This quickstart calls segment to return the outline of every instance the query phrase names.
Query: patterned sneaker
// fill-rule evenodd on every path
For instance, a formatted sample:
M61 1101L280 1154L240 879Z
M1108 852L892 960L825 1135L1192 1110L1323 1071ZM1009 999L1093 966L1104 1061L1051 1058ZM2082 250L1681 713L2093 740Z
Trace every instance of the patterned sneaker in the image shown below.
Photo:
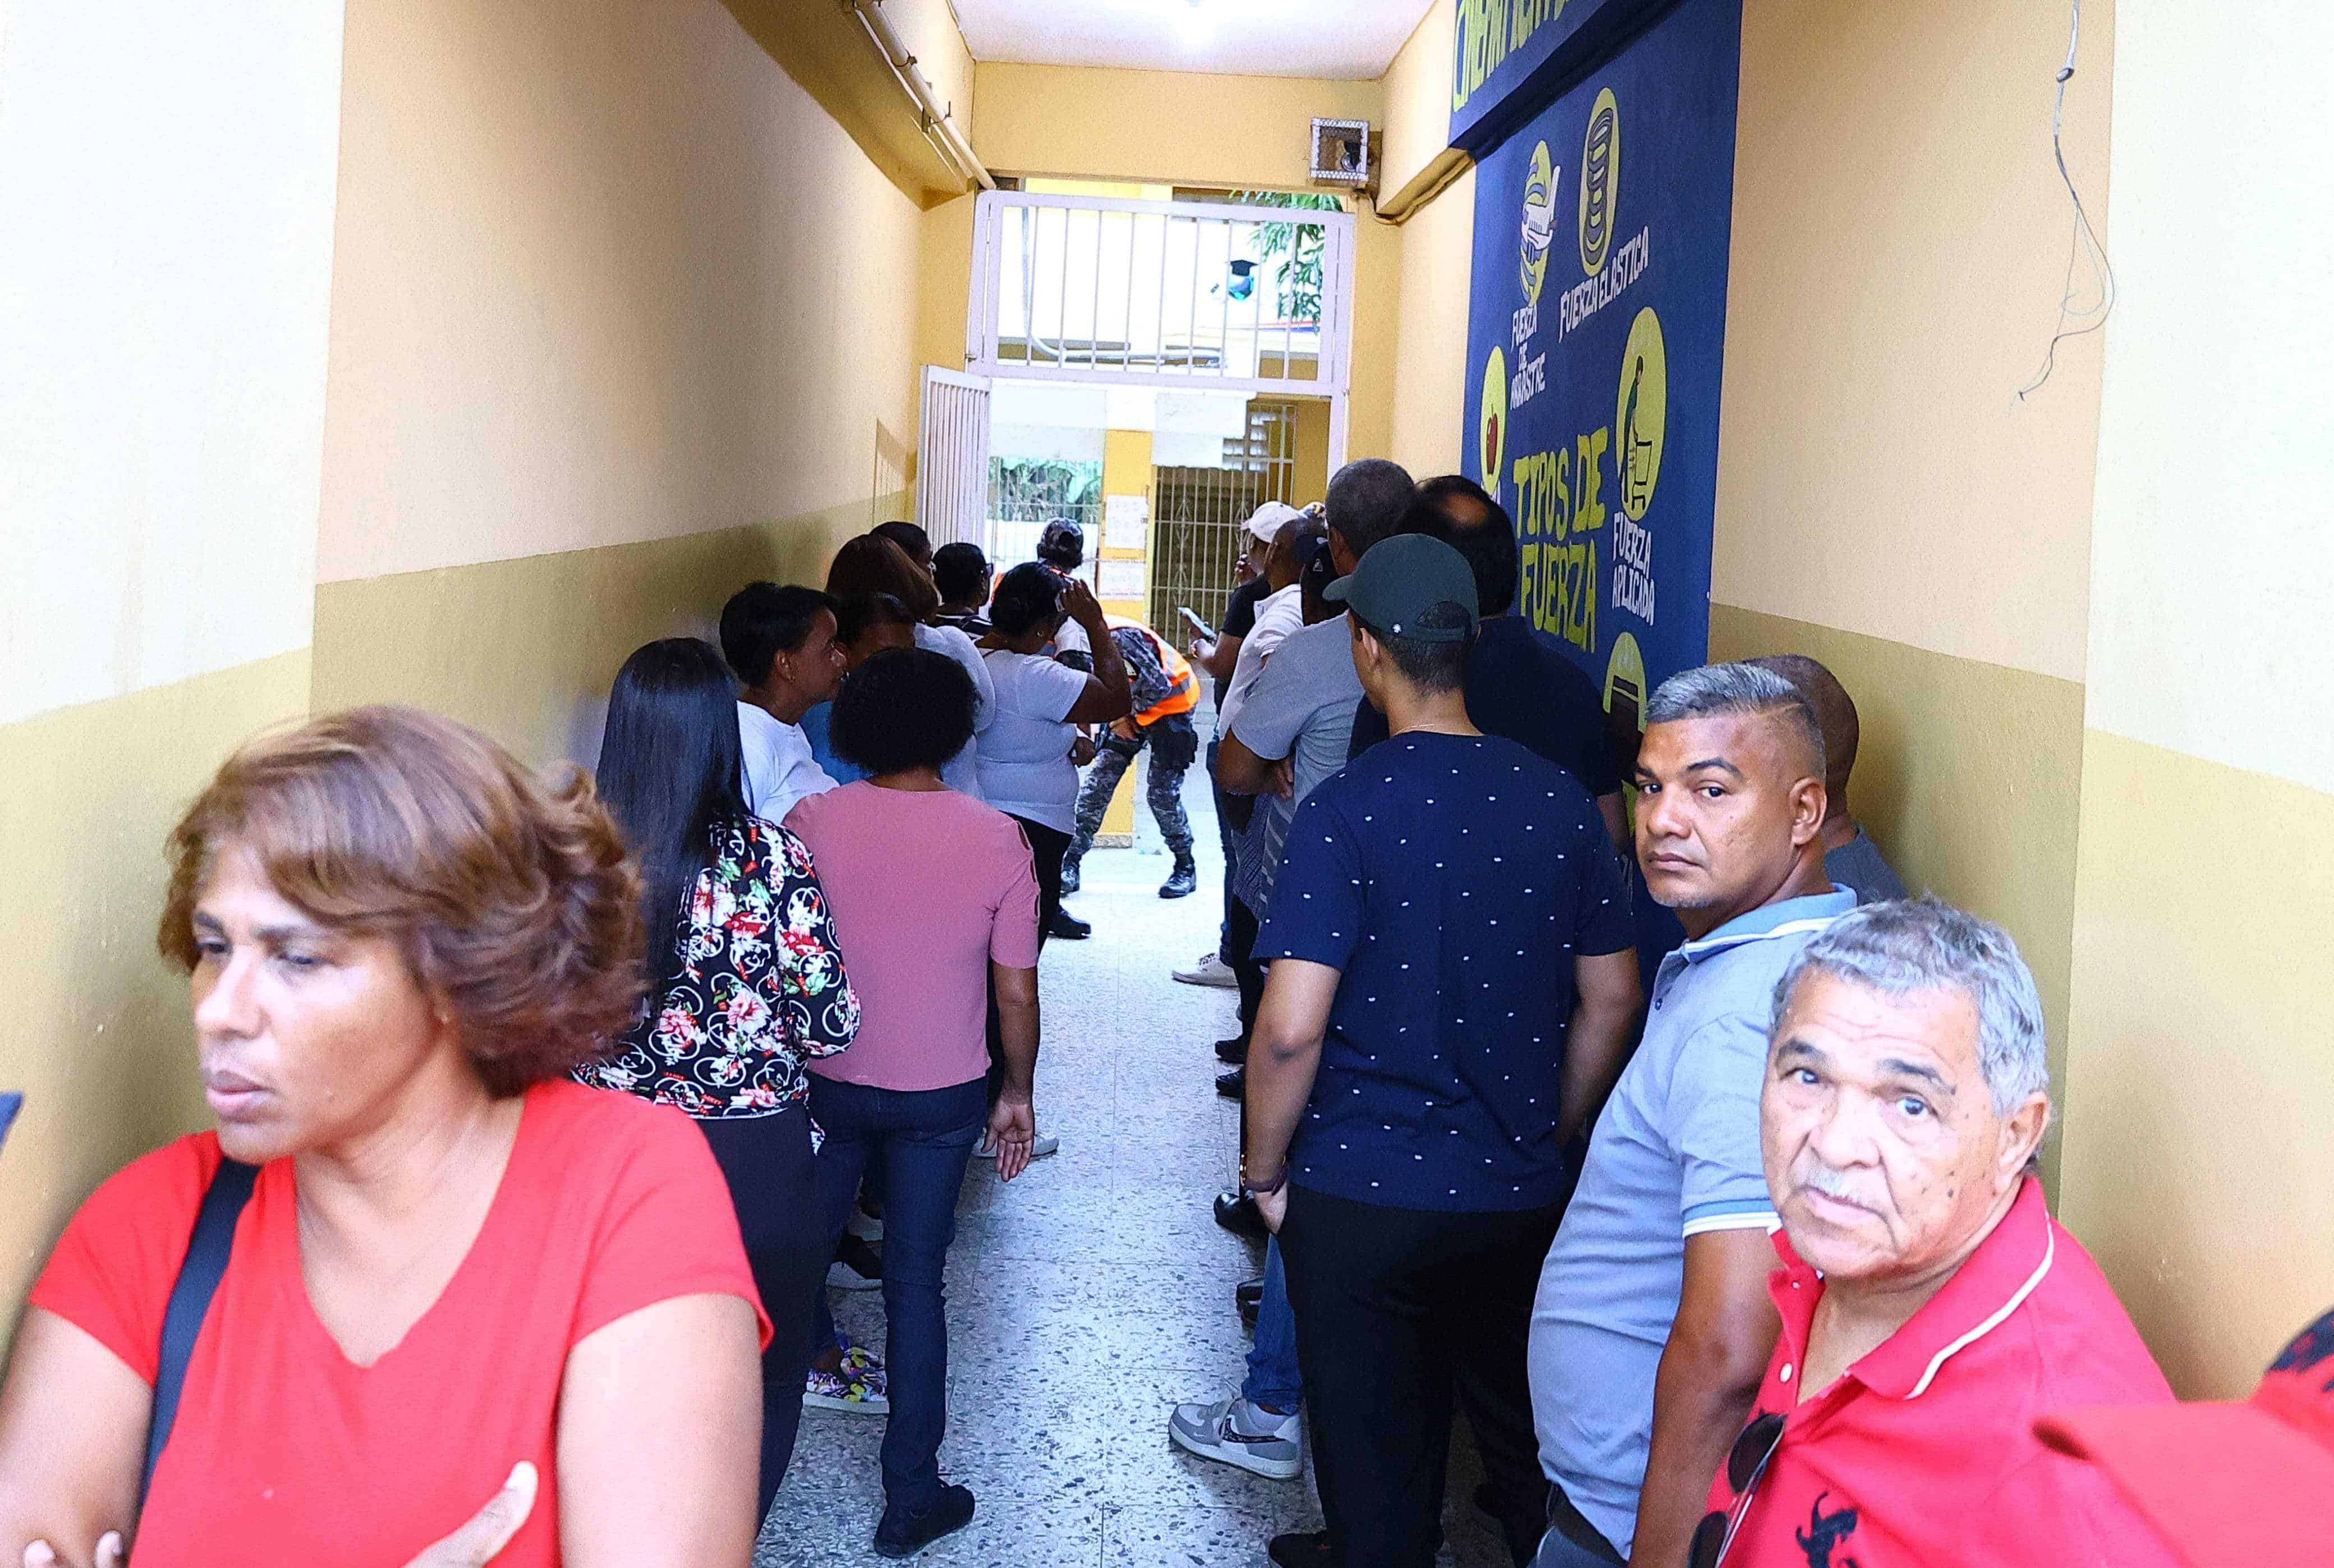
M1170 1434L1173 1443L1201 1457L1226 1463L1269 1478L1294 1479L1302 1474L1298 1412L1274 1415L1237 1397L1216 1404L1180 1404L1171 1417Z
M830 1371L813 1367L808 1371L804 1399L805 1407L867 1414L887 1414L889 1409L887 1373L880 1367L854 1366L847 1352L843 1368Z

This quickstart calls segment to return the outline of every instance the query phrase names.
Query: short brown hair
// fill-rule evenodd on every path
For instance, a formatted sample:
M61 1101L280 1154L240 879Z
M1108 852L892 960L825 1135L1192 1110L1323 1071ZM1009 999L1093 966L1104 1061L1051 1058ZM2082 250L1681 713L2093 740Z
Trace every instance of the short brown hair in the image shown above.
M324 926L396 941L415 980L450 1009L465 1054L491 1095L507 1097L601 1055L632 1021L645 979L640 871L585 774L550 787L499 746L475 731L433 714L400 707L363 707L248 742L226 763L169 836L170 883L158 933L161 954L185 970L198 961L191 920L202 881L223 847L252 851L276 892Z

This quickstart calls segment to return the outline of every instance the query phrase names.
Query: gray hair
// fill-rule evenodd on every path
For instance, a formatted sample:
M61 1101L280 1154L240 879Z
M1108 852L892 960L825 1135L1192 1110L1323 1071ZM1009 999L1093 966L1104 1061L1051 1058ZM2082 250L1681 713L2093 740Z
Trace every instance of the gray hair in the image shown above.
M1646 706L1644 717L1647 726L1700 717L1726 714L1746 715L1783 714L1800 734L1814 758L1816 776L1825 776L1828 762L1819 719L1806 694L1789 679L1777 671L1750 662L1711 664L1683 671L1661 683Z
M2011 936L2002 928L1932 897L1864 905L1836 919L1798 953L1775 986L1770 1032L1779 1027L1799 982L1812 972L1851 981L1895 997L1925 991L1954 991L1969 998L1978 1016L1980 1063L1997 1114L2007 1117L2038 1091L2047 1095L2050 1087L2041 1004L2034 979Z

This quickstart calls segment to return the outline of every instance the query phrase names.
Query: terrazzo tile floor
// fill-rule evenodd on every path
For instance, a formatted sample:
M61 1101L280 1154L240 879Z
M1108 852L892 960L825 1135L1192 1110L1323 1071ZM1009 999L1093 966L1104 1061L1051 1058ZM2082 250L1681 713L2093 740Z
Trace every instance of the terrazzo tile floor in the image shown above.
M1201 891L1181 901L1157 898L1168 864L1145 811L1134 849L1095 851L1070 909L1095 927L1092 940L1049 943L1041 967L1044 1033L1036 1100L1041 1130L1062 1138L1061 1151L1008 1185L977 1159L967 1179L950 1265L950 1383L943 1475L977 1494L975 1522L921 1554L919 1563L1026 1568L1263 1568L1271 1534L1320 1526L1310 1478L1273 1482L1173 1448L1165 1429L1176 1401L1222 1399L1237 1390L1249 1342L1230 1303L1233 1284L1261 1273L1261 1250L1217 1228L1208 1204L1235 1173L1238 1108L1214 1094L1212 1042L1236 1029L1234 994L1172 983L1169 975L1213 943L1220 904L1220 864L1203 770L1194 767L1185 794L1202 851ZM869 1544L882 1504L878 1461L882 1418L808 1409L789 1474L757 1545L757 1568L806 1568L877 1561ZM1467 1502L1480 1475L1461 1424L1454 1445L1442 1562L1452 1568L1504 1568L1506 1555ZM837 1320L854 1339L882 1344L881 1293L832 1293Z

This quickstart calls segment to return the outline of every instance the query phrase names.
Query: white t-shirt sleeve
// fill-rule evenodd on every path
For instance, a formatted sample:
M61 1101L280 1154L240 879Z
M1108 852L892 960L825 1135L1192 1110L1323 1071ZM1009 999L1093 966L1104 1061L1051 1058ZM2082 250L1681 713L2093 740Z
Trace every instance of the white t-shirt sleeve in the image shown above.
M821 768L800 726L785 724L751 704L738 704L746 803L752 814L774 823L781 822L799 800L839 787L836 782Z
M1267 659L1290 635L1303 626L1300 591L1294 585L1268 596L1259 603L1255 624L1248 637L1241 641L1232 677L1219 704L1219 733L1231 733L1240 710L1259 679Z

